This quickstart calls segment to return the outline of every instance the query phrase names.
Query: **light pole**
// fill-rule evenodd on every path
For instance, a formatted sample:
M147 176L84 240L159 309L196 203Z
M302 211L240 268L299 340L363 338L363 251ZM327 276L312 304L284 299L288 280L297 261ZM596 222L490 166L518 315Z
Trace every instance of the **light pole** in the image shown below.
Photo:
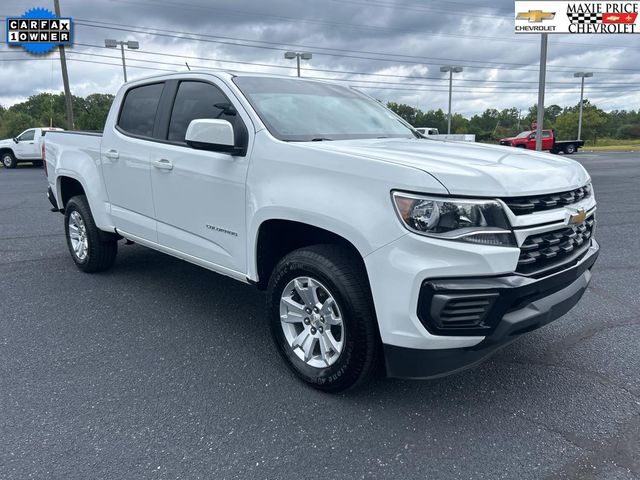
M444 73L449 73L449 97L448 120L448 134L451 134L452 118L452 87L453 73L459 73L463 71L463 67L457 66L448 65L440 67L440 71Z
M301 73L300 60L311 60L313 56L311 53L301 52L297 52L289 51L284 54L285 59L297 59L297 76L300 77Z
M119 41L112 39L105 39L105 47L110 48L116 48L120 45L121 51L123 68L124 76L124 82L127 83L127 77L124 47L126 45L128 49L133 49L131 50L139 49L139 41Z
M581 91L579 109L579 118L578 131L578 135L577 140L581 140L582 127L583 109L584 86L585 82L585 78L593 77L593 72L578 72L574 74L574 78L581 78Z

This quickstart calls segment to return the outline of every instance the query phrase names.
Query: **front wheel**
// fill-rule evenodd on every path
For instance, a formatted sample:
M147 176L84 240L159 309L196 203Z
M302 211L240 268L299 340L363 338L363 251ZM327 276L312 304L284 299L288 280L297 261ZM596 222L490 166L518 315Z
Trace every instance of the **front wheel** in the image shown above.
M375 370L380 354L380 341L374 309L365 269L356 253L335 245L317 245L292 252L278 263L270 280L267 298L272 333L279 351L295 374L307 383L318 389L329 392L345 391L366 381Z
M572 154L576 152L576 147L574 144L570 144L565 146L564 151L567 154Z
M117 240L115 235L100 231L95 224L86 196L81 195L71 198L65 207L65 231L68 248L77 267L84 272L90 273L108 270L115 262L117 251Z
M2 163L5 168L14 168L17 166L17 162L14 155L11 152L7 152L2 154Z

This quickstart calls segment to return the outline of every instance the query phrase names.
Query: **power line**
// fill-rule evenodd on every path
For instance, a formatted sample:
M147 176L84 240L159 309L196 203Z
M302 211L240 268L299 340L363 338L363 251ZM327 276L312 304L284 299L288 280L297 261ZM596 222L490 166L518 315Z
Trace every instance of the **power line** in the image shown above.
M348 82L353 88L384 90L408 91L415 92L448 92L448 90L439 88L421 88L424 87L441 87L437 85L413 84L387 82L366 81L347 79L340 79L329 77L308 77L306 78L317 80L326 80L336 82ZM480 87L473 89L457 88L457 92L478 94L480 95L501 93L494 87ZM182 64L149 60L131 59L131 61L169 66L182 67ZM120 57L84 52L73 51L73 55L84 55L94 57L99 57L113 59L117 59ZM120 66L120 63L113 63L78 59L70 56L69 60L72 60L85 63L93 63L105 65ZM173 69L148 67L132 64L130 68L136 68L172 72L178 71ZM228 69L193 65L194 68L205 70L224 71L228 71ZM508 92L514 94L531 94L536 90L521 90L509 89ZM548 93L575 93L575 89L561 89L553 90L549 89ZM38 61L47 59L33 58L24 58L20 59L11 59L6 61ZM626 86L624 91L639 91L636 89L630 89ZM490 88L493 90L487 91L477 90L480 88ZM363 83L371 83L384 85L360 85Z
M145 31L139 29L152 30L159 30L153 27L135 26L93 21L86 21L77 20L76 25L145 34L170 38L177 38L201 42L279 51L286 51L287 48L264 45L254 45L243 43L244 40L228 37L224 38L238 41L212 40L216 38L223 38L218 36L180 31L161 30L163 32ZM435 57L421 57L405 55L398 55L402 57L421 59L437 60L437 62L427 61L403 60L357 55L351 55L344 53L331 53L318 51L316 47L306 46L301 46L316 55L320 55L388 62L421 65L439 65L443 62L453 62L469 68L503 70L538 71L530 68L518 68L522 66L529 66L525 64L502 62L482 62L483 63L495 63L495 66L483 65L474 65L464 64L464 62L480 62L476 60L465 60ZM574 66L566 66L561 70L556 67L549 68L550 71L569 73L584 67ZM640 73L639 69L625 69L607 68L603 67L599 70L614 71L626 71ZM390 55L371 52L375 55ZM185 38L184 35L190 35L192 38ZM358 51L343 50L347 52L356 52ZM203 38L193 38L194 37L205 37ZM589 68L598 69L593 67Z
M410 33L414 35L431 37L436 36L440 36L453 37L467 39L477 39L513 43L515 38L509 37L485 36L439 32L436 34L427 33L420 30L348 23L313 19L299 18L268 14L233 10L212 6L196 5L173 2L165 0L157 0L152 3L148 3L131 0L112 0L117 2L141 6L167 6L165 7L178 6L184 8L205 10L209 11L213 10L225 13L234 16L240 16L256 18L272 18L295 24L306 23L334 26L343 28L376 30L381 31L391 31L405 34ZM577 43L562 42L554 45L557 46L588 46L592 48L627 48L624 46L607 44ZM518 43L525 43L538 44L534 40L530 40L519 38ZM458 13L457 16L466 16Z

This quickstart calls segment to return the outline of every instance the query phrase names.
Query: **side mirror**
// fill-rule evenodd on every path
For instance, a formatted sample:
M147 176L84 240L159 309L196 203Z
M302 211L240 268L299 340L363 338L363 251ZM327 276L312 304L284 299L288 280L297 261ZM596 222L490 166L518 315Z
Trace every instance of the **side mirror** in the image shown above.
M218 119L195 119L190 122L186 132L185 140L188 145L195 149L234 153L242 149L235 146L235 139L233 127L229 121Z
M18 141L17 137L14 137L13 140L15 144L16 142L16 144L20 142Z

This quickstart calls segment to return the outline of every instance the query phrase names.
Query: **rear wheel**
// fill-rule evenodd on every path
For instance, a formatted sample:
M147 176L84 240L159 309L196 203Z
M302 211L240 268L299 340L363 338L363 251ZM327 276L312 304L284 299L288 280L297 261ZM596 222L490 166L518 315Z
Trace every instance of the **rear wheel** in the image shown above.
M36 160L32 162L34 167L43 167L43 161L41 160Z
M5 168L14 168L18 165L17 164L15 157L12 152L7 152L2 154L2 163Z
M72 197L65 207L65 231L68 248L77 267L84 272L91 273L107 270L114 264L117 253L117 239L115 235L100 231L96 226L85 195Z
M380 353L380 344L375 315L366 273L361 261L345 248L334 245L317 245L292 252L278 263L270 280L268 291L268 309L273 337L281 354L295 374L307 383L318 389L329 392L338 392L350 389L367 380L375 370Z
M576 152L576 146L573 144L569 144L565 146L564 149L565 154L572 154Z

